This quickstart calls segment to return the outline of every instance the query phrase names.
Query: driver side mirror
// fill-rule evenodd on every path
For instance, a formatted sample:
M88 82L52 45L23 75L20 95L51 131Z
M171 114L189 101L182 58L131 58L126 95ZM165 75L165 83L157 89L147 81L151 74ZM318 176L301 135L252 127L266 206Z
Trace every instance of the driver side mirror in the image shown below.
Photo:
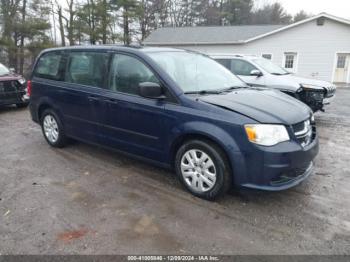
M9 67L9 70L11 73L15 73L15 68L11 67L10 69Z
M164 99L165 97L162 87L159 84L151 82L143 82L139 84L139 93L142 97L156 99Z
M251 76L254 76L259 77L263 76L262 72L259 70L252 70L250 73Z

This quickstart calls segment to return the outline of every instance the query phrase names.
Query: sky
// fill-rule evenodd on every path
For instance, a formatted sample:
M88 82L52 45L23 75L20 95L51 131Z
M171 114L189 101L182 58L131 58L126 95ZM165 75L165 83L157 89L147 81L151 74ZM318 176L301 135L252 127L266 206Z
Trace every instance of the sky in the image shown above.
M322 12L325 12L335 16L338 16L343 18L350 19L350 0L255 0L256 6L260 7L267 3L280 2L289 14L295 15L298 11L303 10L310 14L316 15ZM66 0L58 0L62 5L66 5Z
M295 15L299 10L304 10L308 13L316 15L317 14L324 12L337 16L348 19L350 19L350 0L256 0L256 6L261 6L267 3L280 2L287 11L289 13Z

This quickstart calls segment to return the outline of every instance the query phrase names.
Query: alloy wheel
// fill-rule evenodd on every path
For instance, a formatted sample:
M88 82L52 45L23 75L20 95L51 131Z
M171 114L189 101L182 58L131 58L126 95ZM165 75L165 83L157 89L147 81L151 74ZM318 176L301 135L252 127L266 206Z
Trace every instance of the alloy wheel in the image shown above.
M183 156L181 160L181 173L187 185L194 190L198 192L206 192L212 189L215 185L217 177L216 174L216 168L214 163L210 156L201 150L195 149L191 149L186 152Z

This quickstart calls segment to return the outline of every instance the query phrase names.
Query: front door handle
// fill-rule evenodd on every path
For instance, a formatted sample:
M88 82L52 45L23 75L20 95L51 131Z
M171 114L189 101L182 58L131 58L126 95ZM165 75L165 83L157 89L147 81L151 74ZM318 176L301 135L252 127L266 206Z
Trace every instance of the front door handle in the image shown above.
M117 100L110 98L100 98L96 96L89 96L88 98L90 102L100 102L112 104L118 104L118 100Z

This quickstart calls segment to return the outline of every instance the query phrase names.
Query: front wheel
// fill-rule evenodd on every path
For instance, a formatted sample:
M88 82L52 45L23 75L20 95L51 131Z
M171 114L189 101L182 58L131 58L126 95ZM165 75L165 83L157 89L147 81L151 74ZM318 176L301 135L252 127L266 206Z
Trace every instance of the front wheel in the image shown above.
M64 132L62 123L57 114L51 109L46 109L43 113L41 119L41 125L43 134L46 140L51 146L59 148L65 146L66 142L66 138Z
M226 193L230 189L232 181L232 177L228 162L226 157L222 150L216 145L208 141L192 140L187 142L182 146L181 146L176 155L175 164L176 173L184 186L193 194L198 197L203 198L208 200L212 200Z

